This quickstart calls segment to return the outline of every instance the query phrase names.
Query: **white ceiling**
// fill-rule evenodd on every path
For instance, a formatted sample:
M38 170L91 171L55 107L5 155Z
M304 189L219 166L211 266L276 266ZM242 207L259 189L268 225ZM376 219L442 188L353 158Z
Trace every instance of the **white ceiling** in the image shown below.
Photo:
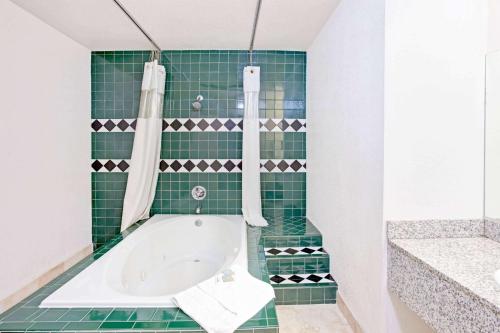
M249 45L257 0L121 0L121 2L145 30L149 33L162 49L247 49ZM127 50L152 48L147 40L111 0L12 0L12 1L71 38L93 50ZM255 49L306 50L340 0L263 0L255 42Z

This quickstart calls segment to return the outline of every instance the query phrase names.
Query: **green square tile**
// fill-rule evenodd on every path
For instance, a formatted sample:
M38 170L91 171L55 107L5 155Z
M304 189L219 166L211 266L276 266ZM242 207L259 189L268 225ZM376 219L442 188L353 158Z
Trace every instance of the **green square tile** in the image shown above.
M65 313L62 317L59 318L59 321L65 321L69 322L74 321L79 321L81 320L89 313L90 309L70 309L69 311Z
M46 295L35 295L24 304L27 306L38 306L41 302L42 300L46 298Z
M115 321L105 321L100 325L99 329L104 329L106 330L111 329L115 330L130 329L134 326L135 322Z
M175 319L176 316L179 311L177 308L165 308L161 309L158 309L154 315L152 319L154 321L169 321Z
M100 309L94 308L81 320L86 321L101 321L105 320L107 316L111 313L113 309L105 308Z
M152 320L152 319L154 315L157 310L156 308L137 308L134 313L133 312L129 319L131 321L147 321Z
M324 300L325 298L325 292L324 288L317 287L315 288L311 288L311 300Z
M287 304L297 304L298 302L298 292L297 288L288 288L284 289L284 303Z
M253 333L278 333L278 330L275 328L258 328L253 330Z
M101 322L99 321L80 321L78 322L69 322L64 328L64 330L69 331L80 331L93 330L97 330L101 324Z
M244 328L253 327L251 328L260 327L264 327L268 326L267 323L267 319L250 319L239 328Z
M2 322L4 323L0 323L0 331L24 331L30 324L26 322Z
M325 290L324 294L325 296L325 300L334 300L336 299L336 295L337 289L336 287L326 287Z
M266 309L265 307L263 308L256 313L252 318L253 319L260 319L264 318L265 320L266 316Z
M133 314L135 309L114 309L105 320L108 321L127 321L132 315Z
M178 321L191 320L190 316L188 315L180 309L179 310L175 318L176 321Z
M298 300L299 304L310 304L311 300L311 292L310 288L299 288L298 291Z
M11 313L7 316L2 319L4 321L28 321L46 311L46 309L32 308L20 308L15 311Z
M55 331L60 330L68 324L67 322L36 322L29 326L28 330L33 331Z
M48 309L34 320L39 321L56 321L60 319L67 311L68 313L68 309Z
M164 322L158 321L147 321L143 322L141 321L137 321L133 327L134 330L140 330L138 329L145 330L163 330L167 328L168 322L162 321Z
M272 326L277 326L279 325L278 320L277 318L269 318L268 321L267 325Z
M181 330L192 329L199 329L200 327L201 326L194 321L192 320L185 320L181 321L175 320L177 321L173 321L169 322L168 327L169 330L173 330L177 329Z

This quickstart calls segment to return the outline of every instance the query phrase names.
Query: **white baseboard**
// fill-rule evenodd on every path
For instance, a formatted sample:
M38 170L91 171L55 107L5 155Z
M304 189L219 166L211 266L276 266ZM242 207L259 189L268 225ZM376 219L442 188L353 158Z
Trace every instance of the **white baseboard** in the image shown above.
M354 317L341 296L341 294L337 291L336 299L337 305L339 309L342 313L346 319L350 326L353 332L354 333L363 333L363 331L357 320Z
M92 243L81 249L67 259L53 267L23 287L0 301L0 313L3 313L15 305L19 302L33 293L63 273L85 257L92 253L93 249Z

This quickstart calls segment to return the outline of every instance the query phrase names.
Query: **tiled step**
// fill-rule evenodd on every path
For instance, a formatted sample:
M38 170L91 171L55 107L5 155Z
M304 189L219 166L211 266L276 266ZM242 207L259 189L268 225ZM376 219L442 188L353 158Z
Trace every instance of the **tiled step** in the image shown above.
M314 247L318 247L322 246L322 239L321 235L316 235L312 236L269 236L264 238L263 243L264 247L268 248L271 247Z
M270 282L273 287L290 285L292 286L312 284L317 285L335 283L335 281L332 276L328 273L310 273L308 274L280 274L270 275Z
M276 297L275 301L277 305L319 304L332 304L336 303L336 294L338 287L335 281L329 273L325 273L323 274L303 274L281 275L274 275L270 276L270 280L275 292Z
M282 218L269 220L270 226L262 229L262 243L264 250L270 282L274 289L276 296L275 304L282 305L336 303L337 284L329 272L330 264L330 256L322 247L322 236L318 229L306 218Z
M286 217L282 218L276 218L268 219L269 226L262 229L263 244L265 248L298 247L321 247L322 243L322 238L321 234L315 226L305 217Z
M328 254L322 252L322 254L306 256L294 256L296 255L282 256L266 257L268 270L270 275L295 274L329 273L330 262Z
M312 246L310 247L275 247L265 248L266 257L272 258L273 257L286 257L293 256L293 257L318 255L322 256L326 255L326 251L322 247L318 246Z
M288 285L279 286L274 289L276 297L275 302L278 305L287 305L310 304L327 304L336 303L337 283L328 283L330 284L314 285L302 285L298 286Z

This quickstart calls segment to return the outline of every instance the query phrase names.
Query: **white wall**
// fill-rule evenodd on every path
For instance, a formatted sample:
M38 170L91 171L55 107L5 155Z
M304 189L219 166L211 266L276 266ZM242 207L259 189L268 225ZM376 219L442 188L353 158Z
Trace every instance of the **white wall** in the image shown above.
M430 328L403 304L389 295L386 286L386 257L385 220L393 219L481 218L483 197L483 144L484 60L488 36L487 17L487 0L472 1L464 0L355 0L341 3L308 51L308 215L323 233L327 250L332 254L333 272L339 283L341 293L351 311L366 332L430 332Z
M487 41L487 0L386 0L385 130L384 173L384 220L476 218L482 218L483 208L484 59ZM432 332L418 317L396 298L387 294L387 332Z
M489 0L488 15L488 50L491 51L500 50L500 0Z
M481 218L483 202L483 177L484 61L487 33L487 0L386 0L386 70L384 215L386 220L412 219Z
M90 51L55 30L7 0L0 0L0 44L2 48L0 55L0 86L1 114L0 149L2 156L0 167L0 203L1 219L0 245L2 252L0 259L0 301L54 266L91 243L91 212L89 155L90 149Z
M383 162L384 36L384 0L343 0L308 50L307 113L308 124L307 157L308 161L307 200L308 215L324 236L324 245L332 257L332 271L340 287L340 292L345 302L366 332L384 332L384 314L382 305L382 283L383 271L382 256L384 237L382 227Z
M500 50L495 52L491 52L487 55L486 62L486 113L485 142L486 146L485 161L485 217L500 219L500 153L500 116Z

